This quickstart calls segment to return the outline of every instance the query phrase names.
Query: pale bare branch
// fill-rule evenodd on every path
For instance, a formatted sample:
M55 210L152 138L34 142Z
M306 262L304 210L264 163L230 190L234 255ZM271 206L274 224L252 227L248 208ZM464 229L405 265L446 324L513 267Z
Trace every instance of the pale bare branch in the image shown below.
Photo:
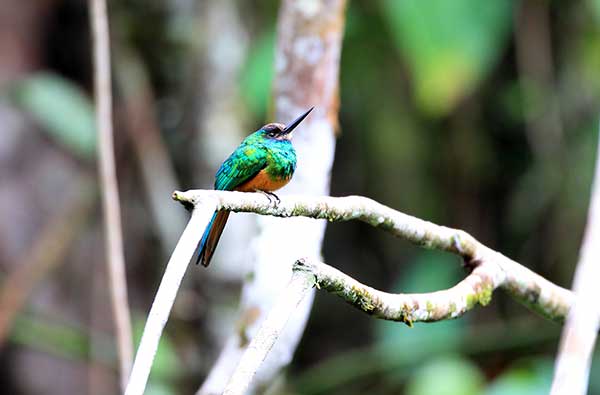
M598 301L600 297L600 289L597 285L597 280L600 276L600 157L597 153L594 179L592 189L587 224L580 252L580 256L575 275L573 290L576 296L576 301L568 316L562 335L559 352L557 359L551 393L553 395L585 395L587 391L591 362L598 331L600 326L600 305Z
M133 350L130 315L126 284L120 208L113 144L112 111L111 80L108 20L105 0L89 0L90 12L90 24L92 28L94 76L96 111L96 120L98 135L98 155L104 217L105 241L110 293L115 324L119 361L121 389L124 389L133 358Z
M175 300L176 295L188 265L200 240L204 230L208 224L216 208L216 200L210 198L192 212L192 216L180 238L169 260L148 316L140 344L137 351L132 371L125 393L127 395L139 395L143 394L159 343L163 331Z
M258 332L251 340L223 393L225 395L241 395L245 393L258 369L277 340L288 321L291 315L295 312L297 307L306 295L315 284L314 276L308 276L300 270L294 270L294 273L282 296L277 301L273 308L262 323Z

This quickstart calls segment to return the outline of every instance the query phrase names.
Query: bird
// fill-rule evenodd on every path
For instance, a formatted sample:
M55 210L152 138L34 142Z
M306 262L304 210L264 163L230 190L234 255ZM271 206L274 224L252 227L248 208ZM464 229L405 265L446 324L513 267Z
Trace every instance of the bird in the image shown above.
M296 153L291 141L294 129L305 119L314 108L312 107L287 125L279 123L268 123L244 139L234 152L224 161L218 170L215 177L214 189L219 190L250 192L264 192L271 203L274 197L278 203L280 198L273 193L287 184L291 179L296 168ZM229 211L215 211L195 251L196 264L200 263L207 268L211 260L230 213Z

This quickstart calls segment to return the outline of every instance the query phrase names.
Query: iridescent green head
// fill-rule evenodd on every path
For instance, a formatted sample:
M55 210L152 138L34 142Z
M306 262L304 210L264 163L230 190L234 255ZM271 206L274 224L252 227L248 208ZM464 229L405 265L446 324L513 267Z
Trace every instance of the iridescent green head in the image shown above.
M279 140L291 140L293 130L300 124L313 109L315 107L311 107L310 109L290 123L287 126L283 124L279 123L270 123L263 126L260 130L265 133L266 137Z

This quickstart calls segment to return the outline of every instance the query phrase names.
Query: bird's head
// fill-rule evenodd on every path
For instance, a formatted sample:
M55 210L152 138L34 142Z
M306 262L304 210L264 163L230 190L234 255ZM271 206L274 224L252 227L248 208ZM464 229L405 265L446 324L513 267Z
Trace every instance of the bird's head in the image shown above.
M265 133L266 137L279 140L291 140L293 130L300 124L313 109L315 107L311 107L310 109L301 115L293 121L287 125L279 123L270 123L265 125L260 129Z

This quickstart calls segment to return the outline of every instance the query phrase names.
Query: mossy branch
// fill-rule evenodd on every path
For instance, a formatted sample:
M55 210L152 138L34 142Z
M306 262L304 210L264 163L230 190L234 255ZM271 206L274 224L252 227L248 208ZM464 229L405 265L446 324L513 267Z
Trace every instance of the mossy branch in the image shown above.
M207 199L217 203L218 209L239 212L253 212L258 214L282 217L302 216L333 221L360 220L422 247L450 252L461 256L467 265L474 268L473 274L450 290L439 292L451 292L458 287L463 290L476 285L489 289L502 288L519 301L545 317L563 323L573 301L573 294L568 290L556 285L516 262L484 245L464 231L439 225L399 212L368 198L357 196L339 197L317 196L286 196L276 205L262 194L206 190L191 190L184 192L175 191L173 195L174 199L189 207L200 205ZM430 316L416 316L412 321L433 321L434 317L451 318L440 313ZM446 309L451 309L450 300L446 302ZM435 300L441 302L443 298Z
M283 330L286 323L296 307L313 286L337 295L356 308L378 318L403 322L409 326L418 321L425 322L456 318L477 305L486 306L490 301L493 290L498 286L495 266L481 263L462 281L451 289L423 294L392 294L383 292L364 285L336 269L323 263L304 258L294 262L292 278L266 319L261 325L235 370L224 392L227 395L241 395L245 393L252 379Z
M450 289L430 293L412 294L395 294L383 292L365 285L336 269L324 263L300 259L294 265L293 270L313 277L317 287L340 297L356 308L377 318L402 322L409 326L416 322L431 322L456 318L478 305L485 306L491 301L492 292L498 285L495 281L496 275L494 266L482 264L477 267L462 281Z

